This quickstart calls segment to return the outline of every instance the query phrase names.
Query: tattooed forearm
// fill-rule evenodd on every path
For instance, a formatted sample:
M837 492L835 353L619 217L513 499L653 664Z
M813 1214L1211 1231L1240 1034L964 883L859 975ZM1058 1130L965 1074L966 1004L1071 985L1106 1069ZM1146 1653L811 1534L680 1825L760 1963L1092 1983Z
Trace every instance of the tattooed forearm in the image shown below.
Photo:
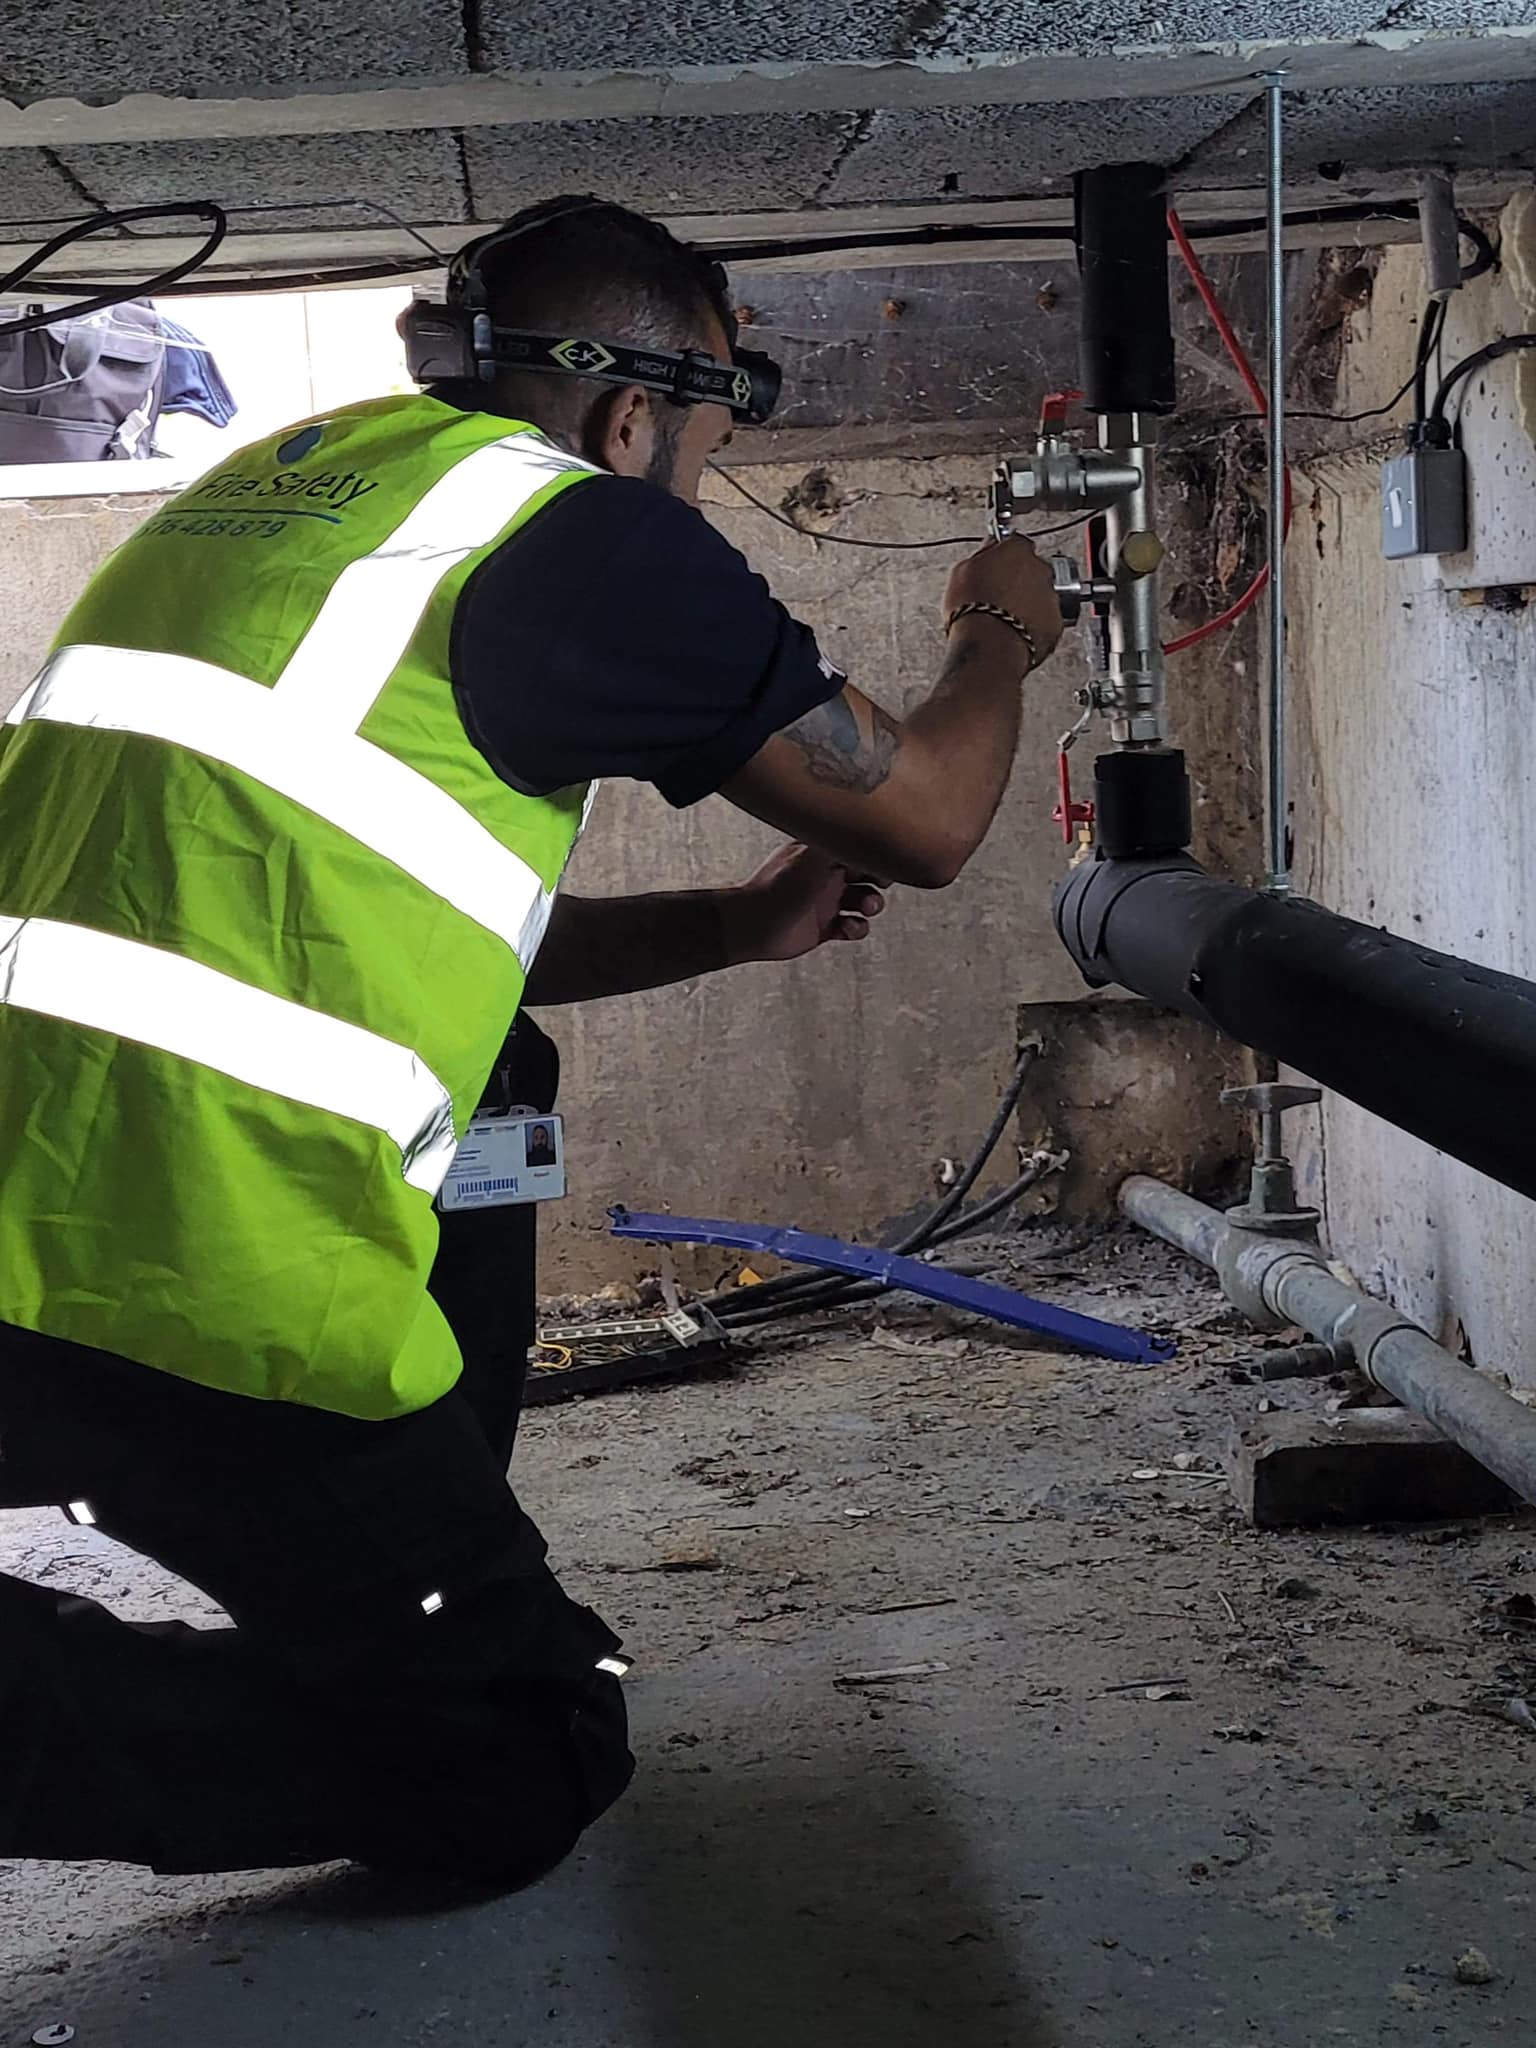
M783 730L782 736L800 751L811 779L825 786L869 795L888 780L900 744L901 726L877 706L870 705L871 727L866 731L853 707L841 693Z

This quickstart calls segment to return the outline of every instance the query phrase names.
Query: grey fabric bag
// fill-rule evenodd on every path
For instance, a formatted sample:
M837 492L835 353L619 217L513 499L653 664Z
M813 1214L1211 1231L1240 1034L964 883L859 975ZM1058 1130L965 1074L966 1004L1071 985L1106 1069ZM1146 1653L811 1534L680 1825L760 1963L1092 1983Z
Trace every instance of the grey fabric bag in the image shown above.
M74 316L61 309L60 316L27 334L0 337L0 464L146 459L154 454L154 430L164 386L166 346L157 312L148 301L132 301L93 314ZM12 306L0 309L0 321L19 310Z

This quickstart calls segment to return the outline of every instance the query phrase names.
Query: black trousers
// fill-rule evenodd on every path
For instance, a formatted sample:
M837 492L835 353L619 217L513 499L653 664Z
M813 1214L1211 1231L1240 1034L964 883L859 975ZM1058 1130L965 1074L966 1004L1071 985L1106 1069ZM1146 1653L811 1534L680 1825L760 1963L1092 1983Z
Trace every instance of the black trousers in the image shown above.
M109 1355L0 1326L0 1507L82 1502L101 1530L205 1591L229 1613L233 1627L133 1626L96 1604L0 1574L0 1858L114 1859L178 1873L298 1865L343 1858L515 1886L543 1874L623 1791L633 1770L619 1683L596 1666L618 1641L595 1615L563 1594L505 1477L533 1313L531 1212L447 1219L434 1290L467 1352L465 1381L428 1410L380 1424L215 1392Z

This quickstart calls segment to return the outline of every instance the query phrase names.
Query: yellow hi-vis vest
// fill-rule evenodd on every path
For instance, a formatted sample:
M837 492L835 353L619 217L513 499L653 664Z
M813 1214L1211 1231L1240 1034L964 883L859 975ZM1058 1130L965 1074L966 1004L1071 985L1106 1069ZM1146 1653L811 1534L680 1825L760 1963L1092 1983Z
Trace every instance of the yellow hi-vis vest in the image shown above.
M425 1287L438 1237L433 1201L515 1012L588 797L585 785L530 799L500 780L466 734L449 681L454 606L475 566L555 495L596 475L527 426L420 396L357 404L239 452L152 518L105 563L69 616L44 667L0 728L0 1321L111 1351L216 1388L378 1419L422 1407L450 1388L461 1366L456 1344ZM519 669L514 620L506 644L508 689L538 689Z

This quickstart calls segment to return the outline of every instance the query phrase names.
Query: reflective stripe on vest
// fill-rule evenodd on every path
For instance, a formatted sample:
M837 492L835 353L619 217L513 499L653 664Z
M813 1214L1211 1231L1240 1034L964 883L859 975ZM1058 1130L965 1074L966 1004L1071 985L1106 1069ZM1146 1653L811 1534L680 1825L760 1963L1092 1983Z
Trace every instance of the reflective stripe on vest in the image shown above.
M352 731L360 726L409 643L436 588L455 566L492 540L538 492L562 474L592 468L526 431L483 447L458 462L428 490L380 547L348 565L336 579L318 614L274 685L277 694L293 693L310 716Z
M292 1099L372 1126L394 1139L402 1151L405 1181L430 1193L439 1187L456 1148L450 1097L444 1087L410 1050L349 1023L278 997L182 956L110 934L52 920L0 918L0 1002L150 1045Z
M456 566L490 543L553 479L587 466L525 430L473 451L442 476L373 552L347 564L273 687L187 656L81 643L60 648L6 717L10 726L36 721L135 734L179 746L228 766L308 809L389 861L507 944L527 973L544 934L554 899L533 869L440 786L357 732L404 655L437 588ZM400 1144L406 1182L434 1193L451 1161L455 1143L449 1094L414 1050L166 951L69 923L0 917L0 1001L109 1032L372 1126Z
M103 646L74 645L61 648L7 715L7 725L39 721L128 733L176 744L234 769L312 811L396 865L509 944L527 971L541 939L549 908L539 876L442 788L356 733L315 727L303 702L219 667L183 656Z

